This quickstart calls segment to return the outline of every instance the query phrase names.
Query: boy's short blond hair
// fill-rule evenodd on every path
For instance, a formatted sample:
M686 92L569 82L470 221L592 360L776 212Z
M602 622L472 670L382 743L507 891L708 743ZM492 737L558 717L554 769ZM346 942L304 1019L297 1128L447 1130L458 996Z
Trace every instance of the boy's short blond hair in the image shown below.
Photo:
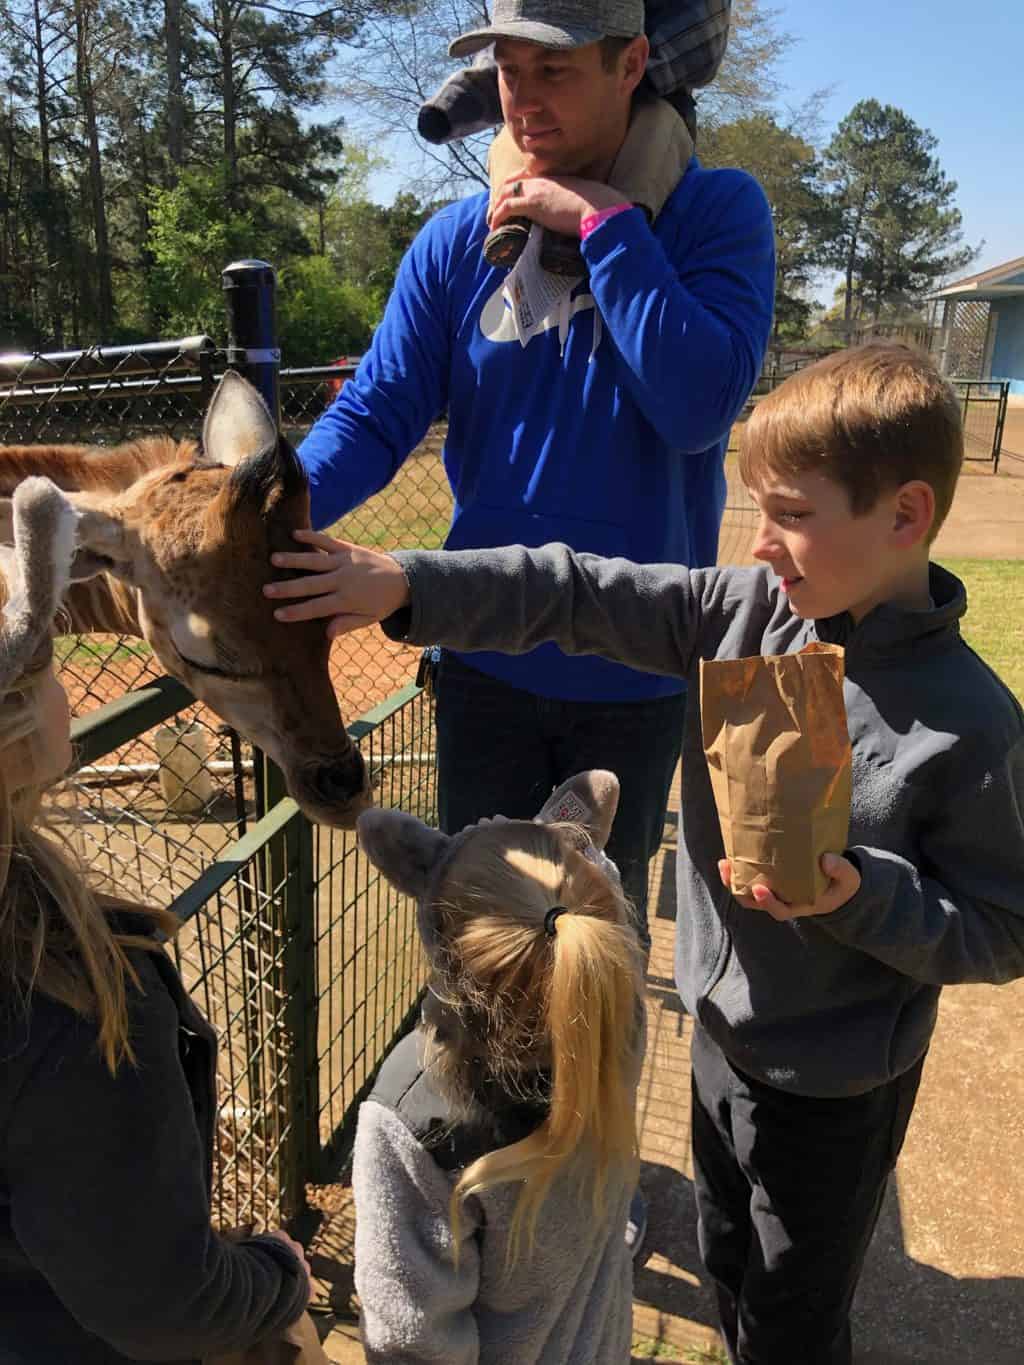
M883 492L920 479L933 487L936 507L928 542L934 538L949 511L963 458L963 435L960 404L953 390L927 355L900 343L871 343L832 354L793 375L758 402L741 435L739 462L741 476L748 487L759 487L767 474L822 472L846 489L854 516L870 512Z

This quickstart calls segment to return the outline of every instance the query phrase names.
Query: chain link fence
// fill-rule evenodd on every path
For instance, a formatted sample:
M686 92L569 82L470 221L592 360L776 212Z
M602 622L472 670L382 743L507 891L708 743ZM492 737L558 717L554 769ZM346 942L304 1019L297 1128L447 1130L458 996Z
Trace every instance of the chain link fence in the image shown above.
M65 636L57 641L57 664L71 700L82 763L58 795L56 816L103 884L124 896L175 905L184 923L173 949L185 981L222 1038L216 1215L221 1226L274 1223L302 1208L305 1182L322 1179L346 1148L360 1095L417 1001L423 974L412 906L377 877L350 834L309 825L290 802L281 800L260 754L168 678L143 640L110 635ZM238 357L206 336L166 343L44 356L0 357L0 445L115 444L157 436L194 441L218 378ZM377 800L435 820L436 784L431 706L413 684L418 652L366 631L335 643L330 665L341 705L377 786ZM385 549L443 544L453 504L441 460L444 425L432 428L389 486L332 529L347 539ZM295 445L332 400L351 367L310 367L280 372L281 426ZM720 541L720 562L746 560L757 515L729 456L729 496ZM962 389L967 427L976 420L978 449L998 449L999 407L975 382Z
M217 1030L220 1042L215 1219L221 1227L277 1224L303 1209L307 1181L322 1179L348 1139L358 1099L418 999L423 973L412 904L386 888L349 833L310 826L291 801L281 799L261 754L169 678L142 639L103 634L58 638L56 663L71 702L80 765L55 796L53 820L88 862L99 885L126 897L174 906L183 925L171 949L187 986ZM229 354L205 336L168 343L52 355L0 357L0 445L42 448L71 444L110 446L157 436L192 442ZM420 689L407 685L415 663L384 644L379 651L339 651L332 662L345 717L362 714L349 728L364 754L381 805L399 805L435 821L432 712ZM289 435L298 440L332 398L343 372L332 368L283 375L282 408ZM410 543L392 511L387 514L390 543Z

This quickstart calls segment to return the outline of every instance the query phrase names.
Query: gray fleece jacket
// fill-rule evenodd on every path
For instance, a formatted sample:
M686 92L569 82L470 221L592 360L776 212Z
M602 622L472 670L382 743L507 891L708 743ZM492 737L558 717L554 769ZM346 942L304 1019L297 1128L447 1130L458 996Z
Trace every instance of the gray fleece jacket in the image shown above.
M689 679L682 763L685 780L678 842L676 980L683 1002L740 1070L787 1091L820 1098L862 1093L906 1071L928 1048L942 984L1007 981L1024 974L1024 717L1014 697L961 638L958 623L967 606L964 585L941 567L931 566L932 610L913 611L882 604L855 626L848 614L807 622L793 615L776 576L765 568L689 570L596 557L551 544L539 549L396 553L411 586L411 607L382 623L392 638L465 650L498 649L520 653L552 640L567 654L596 654L645 670ZM781 923L738 904L721 884L716 868L723 846L701 739L698 660L793 653L815 639L845 646L845 700L854 759L849 855L863 880L853 899L829 915Z
M624 1238L631 1190L620 1180L607 1189L604 1216L594 1217L588 1199L580 1197L571 1168L553 1187L539 1213L532 1256L525 1245L514 1268L506 1274L507 1231L520 1187L516 1184L500 1186L464 1201L459 1239L459 1268L455 1271L449 1201L460 1170L485 1152L524 1138L543 1119L544 1109L507 1101L489 1104L486 1122L455 1122L447 1103L422 1069L418 1031L402 1040L386 1060L370 1097L360 1108L353 1164L356 1223L355 1264L367 1361L403 1365L624 1365L630 1358L632 1307L632 1262Z

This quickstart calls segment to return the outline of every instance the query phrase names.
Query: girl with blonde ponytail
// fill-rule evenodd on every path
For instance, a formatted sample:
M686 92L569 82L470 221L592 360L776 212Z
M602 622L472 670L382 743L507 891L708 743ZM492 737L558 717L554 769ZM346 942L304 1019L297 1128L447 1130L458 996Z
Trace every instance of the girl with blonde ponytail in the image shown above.
M353 1176L357 1212L356 1273L368 1361L444 1361L449 1365L524 1365L544 1361L578 1365L629 1360L633 1263L623 1236L637 1168L635 1097L643 1044L642 954L615 869L602 855L619 794L611 773L581 774L556 792L536 821L485 821L451 838L398 811L370 811L359 818L359 838L369 857L398 888L418 898L418 925L432 971L419 1027L394 1049L359 1114Z
M141 1361L195 1365L219 1352L247 1349L295 1323L308 1299L308 1269L300 1246L281 1232L230 1244L210 1228L210 1186L213 1160L216 1036L187 996L161 940L178 926L171 913L100 898L84 870L42 819L42 798L71 762L68 703L52 666L51 627L70 574L74 545L74 511L48 480L28 479L13 497L14 550L0 546L0 1359L7 1365L126 1365Z

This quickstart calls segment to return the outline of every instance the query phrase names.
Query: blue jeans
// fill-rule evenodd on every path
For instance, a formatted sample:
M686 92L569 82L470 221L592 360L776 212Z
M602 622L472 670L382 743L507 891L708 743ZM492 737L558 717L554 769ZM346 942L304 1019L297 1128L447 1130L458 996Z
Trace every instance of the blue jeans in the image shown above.
M679 758L686 694L636 702L580 702L544 698L489 677L445 652L442 656L436 681L436 715L439 823L443 831L452 833L493 814L528 820L537 814L554 787L582 770L598 768L614 771L621 785L620 803L606 851L619 867L625 892L636 909L639 933L646 950L650 943L647 924L648 862L661 843L670 784Z

